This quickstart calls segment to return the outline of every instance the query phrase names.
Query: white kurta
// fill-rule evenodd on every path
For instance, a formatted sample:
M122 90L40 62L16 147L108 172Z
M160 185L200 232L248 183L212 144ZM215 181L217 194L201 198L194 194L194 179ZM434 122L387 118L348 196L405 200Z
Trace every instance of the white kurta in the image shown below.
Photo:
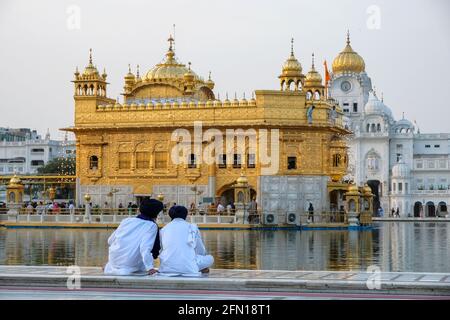
M153 222L133 217L124 219L108 240L109 248L109 260L104 270L105 274L114 275L129 275L138 272L146 272L153 268L153 257L151 252L158 230L158 226Z
M198 274L200 270L211 267L214 261L212 256L206 254L206 250L202 241L199 229L195 224L191 224L180 218L176 218L171 222L161 229L160 234L161 248L159 273Z

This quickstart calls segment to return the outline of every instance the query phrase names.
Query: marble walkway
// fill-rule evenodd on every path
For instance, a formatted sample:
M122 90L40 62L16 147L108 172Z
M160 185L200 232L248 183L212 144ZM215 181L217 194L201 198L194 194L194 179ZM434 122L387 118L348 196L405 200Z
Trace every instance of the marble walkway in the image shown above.
M75 268L48 266L0 266L0 299L175 299L325 299L450 299L450 273L385 272L377 273L369 273L357 271L281 271L235 270L213 269L209 275L194 277L172 277L159 275L153 276L140 275L132 276L105 276L99 267L87 267ZM80 287L77 287L76 273L80 271Z

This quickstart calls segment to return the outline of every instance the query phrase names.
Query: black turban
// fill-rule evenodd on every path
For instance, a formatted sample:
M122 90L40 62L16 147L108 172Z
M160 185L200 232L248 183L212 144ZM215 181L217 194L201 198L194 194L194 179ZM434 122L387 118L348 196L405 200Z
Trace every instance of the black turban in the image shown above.
M157 218L158 213L162 211L163 209L163 203L155 199L143 199L140 204L140 205L139 209L141 214L149 218Z
M183 206L176 205L176 206L171 207L169 211L169 216L170 216L172 220L176 218L179 218L186 219L188 212L187 208Z

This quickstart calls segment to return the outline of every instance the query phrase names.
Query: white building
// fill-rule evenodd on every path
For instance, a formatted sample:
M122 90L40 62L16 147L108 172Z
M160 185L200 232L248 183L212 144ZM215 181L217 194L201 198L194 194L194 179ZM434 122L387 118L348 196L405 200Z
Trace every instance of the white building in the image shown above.
M365 71L365 61L352 49L348 36L346 48L333 60L331 79L329 87L329 95L337 101L348 118L349 124L354 134L349 143L349 177L360 186L366 183L371 187L375 196L375 210L381 206L386 216L392 209L397 210L401 216L435 216L447 211L447 206L450 202L450 134L423 134L419 132L418 128L405 118L397 120L393 117L391 110L383 101L383 96L379 97L374 89L370 78Z
M75 143L67 140L59 141L50 139L49 132L43 139L35 130L25 129L18 129L0 128L0 175L11 175L15 173L20 175L25 174L36 174L38 168L44 165L49 161L55 158L71 156L75 156Z

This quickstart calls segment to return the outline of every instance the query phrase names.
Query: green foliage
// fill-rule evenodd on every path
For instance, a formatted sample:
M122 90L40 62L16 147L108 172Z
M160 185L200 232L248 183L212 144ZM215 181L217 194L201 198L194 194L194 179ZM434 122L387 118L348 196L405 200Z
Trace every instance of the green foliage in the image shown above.
M55 158L50 161L45 165L39 168L38 169L38 173L40 174L44 174L67 175L75 175L75 164L76 162L75 157L66 157L68 158L58 157L60 158Z

